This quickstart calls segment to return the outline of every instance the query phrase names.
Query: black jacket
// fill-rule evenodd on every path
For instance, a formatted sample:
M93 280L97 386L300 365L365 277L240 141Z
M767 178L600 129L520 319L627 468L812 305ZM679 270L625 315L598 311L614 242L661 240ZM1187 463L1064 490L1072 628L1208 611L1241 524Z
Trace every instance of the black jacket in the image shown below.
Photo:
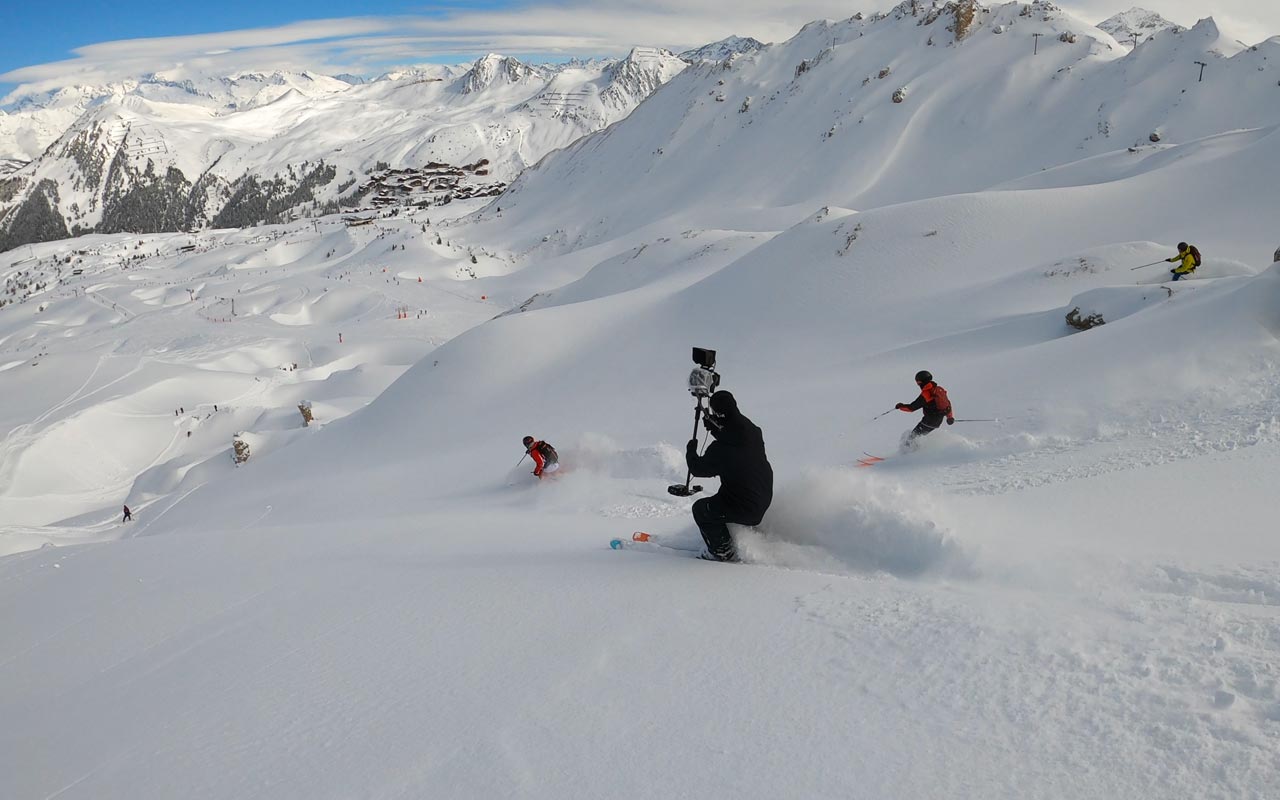
M725 414L722 425L708 419L707 427L715 439L702 456L697 455L697 441L690 441L686 453L689 470L696 477L721 477L721 486L717 496L730 517L729 521L746 525L755 525L761 522L772 501L773 489L773 472L766 454L761 429L739 412L735 407Z

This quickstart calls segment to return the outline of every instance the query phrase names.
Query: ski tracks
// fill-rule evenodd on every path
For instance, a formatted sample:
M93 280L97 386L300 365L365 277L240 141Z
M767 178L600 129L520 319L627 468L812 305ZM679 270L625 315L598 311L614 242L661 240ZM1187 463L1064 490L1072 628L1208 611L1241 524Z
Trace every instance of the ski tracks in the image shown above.
M954 493L966 495L996 495L1044 485L1138 469L1280 442L1280 391L1273 389L1263 398L1225 410L1203 410L1183 415L1155 412L1135 414L1100 424L1083 436L1059 435L1040 437L1028 434L1021 450L986 460L944 466L940 483Z

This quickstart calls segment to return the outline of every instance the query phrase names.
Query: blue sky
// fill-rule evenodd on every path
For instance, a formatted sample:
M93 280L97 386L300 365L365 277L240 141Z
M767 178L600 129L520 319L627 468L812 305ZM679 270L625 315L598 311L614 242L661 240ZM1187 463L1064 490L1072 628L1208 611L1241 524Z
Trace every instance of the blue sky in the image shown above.
M123 0L113 3L64 0L41 7L27 2L17 14L6 9L3 16L4 46L0 48L0 105L12 91L43 91L74 83L93 84L160 71L177 78L197 73L229 74L238 70L307 69L330 73L375 74L387 66L429 62L460 63L491 51L550 60L623 54L633 45L687 48L736 34L768 41L785 40L812 19L849 17L854 11L884 10L896 0L459 0L447 3L425 3L420 0L370 0L360 3L340 3L335 0L204 0L198 3ZM1275 0L1058 0L1062 6L1092 23L1138 2L1185 26L1212 14L1225 29L1253 43L1280 31L1280 3ZM0 0L15 7L18 0Z
M502 9L518 9L522 4L513 0L461 0L445 3L425 3L420 0L375 0L357 3L322 0L211 0L195 3L130 0L110 3L81 0L62 0L55 5L56 15L48 13L50 6L26 5L16 14L4 9L4 46L0 48L0 76L21 68L73 60L76 49L102 43L272 27L308 20L340 19L355 16L437 18L459 11L481 12ZM12 90L16 83L0 80L0 97ZM422 61L455 61L445 53L433 59L425 52Z
M61 60L70 56L73 49L84 45L117 40L169 36L275 25L301 20L352 16L353 5L332 0L216 0L195 4L146 0L126 0L111 3L62 0L56 4L57 16L52 16L35 4L26 4L24 11L8 24L16 23L16 31L6 34L4 47L0 49L0 73L27 66ZM395 15L413 13L425 7L422 2L391 1L359 4L368 13ZM491 2L470 5L493 6L500 3Z

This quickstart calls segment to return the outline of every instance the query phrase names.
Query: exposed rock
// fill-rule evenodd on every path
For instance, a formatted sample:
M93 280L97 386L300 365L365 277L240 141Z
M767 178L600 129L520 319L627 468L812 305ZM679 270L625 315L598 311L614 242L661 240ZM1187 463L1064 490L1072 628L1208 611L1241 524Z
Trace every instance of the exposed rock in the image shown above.
M1083 331L1105 324L1105 321L1100 313L1093 313L1083 317L1079 307L1075 307L1066 314L1066 322L1073 327Z
M251 454L249 444L237 434L233 439L233 462L238 466L250 460Z
M956 41L961 41L971 32L978 12L983 9L976 0L961 0L948 6L954 18L953 24L947 27L955 34Z

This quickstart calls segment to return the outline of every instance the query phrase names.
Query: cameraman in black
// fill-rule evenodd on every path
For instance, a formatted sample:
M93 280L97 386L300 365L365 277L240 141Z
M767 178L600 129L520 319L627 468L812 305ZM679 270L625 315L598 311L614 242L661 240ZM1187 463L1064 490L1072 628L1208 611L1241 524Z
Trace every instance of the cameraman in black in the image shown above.
M696 437L688 442L686 455L688 467L693 477L720 477L721 485L718 494L696 501L692 508L693 515L708 549L709 557L718 561L736 562L740 560L727 526L729 522L749 526L759 525L771 503L773 491L773 472L766 454L761 429L741 413L733 395L727 391L717 391L710 396L709 407L703 418L704 425L715 440L700 457L697 452L698 444Z

